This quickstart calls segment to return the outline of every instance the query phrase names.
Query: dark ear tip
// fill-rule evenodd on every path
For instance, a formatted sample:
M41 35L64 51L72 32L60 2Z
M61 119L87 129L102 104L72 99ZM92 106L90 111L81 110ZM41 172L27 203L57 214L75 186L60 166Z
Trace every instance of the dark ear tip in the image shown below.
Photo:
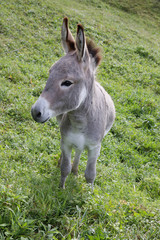
M82 25L80 24L78 24L77 27L77 34L80 30L84 31L84 29Z
M68 19L69 18L65 17L64 16L63 23L65 23L66 26L68 26Z

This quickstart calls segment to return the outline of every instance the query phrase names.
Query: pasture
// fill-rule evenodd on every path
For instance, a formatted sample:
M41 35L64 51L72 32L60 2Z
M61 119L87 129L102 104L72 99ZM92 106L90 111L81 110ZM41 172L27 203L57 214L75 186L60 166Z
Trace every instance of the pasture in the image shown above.
M156 0L127 1L81 0L45 0L27 0L2 0L0 4L0 31L1 35L0 42L0 236L0 240L64 239L99 240L103 239L114 240L124 239L143 240L160 240L160 139L159 135L160 117L160 2ZM84 173L88 155L84 152L81 157L78 177L71 174L67 178L65 191L59 188L60 170L57 166L60 155L60 134L58 124L54 118L42 125L35 122L30 115L31 107L41 93L49 76L48 72L52 64L65 54L61 45L61 30L62 20L66 15L69 19L71 31L75 37L77 23L81 23L84 27L86 36L94 40L97 45L102 48L103 59L97 71L97 80L111 96L114 102L116 110L116 120L111 130L102 142L101 152L97 164L97 173L93 193L90 184L86 183Z

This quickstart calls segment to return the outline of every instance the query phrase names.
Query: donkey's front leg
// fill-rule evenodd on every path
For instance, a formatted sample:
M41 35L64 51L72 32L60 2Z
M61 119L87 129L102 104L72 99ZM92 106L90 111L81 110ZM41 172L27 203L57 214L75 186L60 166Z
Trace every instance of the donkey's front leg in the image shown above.
M65 186L65 182L68 175L71 171L71 152L72 148L71 147L66 145L63 143L61 143L62 156L61 161L61 177L60 188L61 186L64 190Z
M87 166L85 172L85 177L87 182L90 183L91 183L93 189L93 186L96 175L96 165L97 159L100 153L101 144L98 145L91 149L88 149L88 157Z

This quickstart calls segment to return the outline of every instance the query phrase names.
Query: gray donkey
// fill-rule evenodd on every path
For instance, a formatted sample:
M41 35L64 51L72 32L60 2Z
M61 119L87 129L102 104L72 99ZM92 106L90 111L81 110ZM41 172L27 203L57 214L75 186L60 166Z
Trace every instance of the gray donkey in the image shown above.
M61 177L60 186L65 189L65 182L68 175L71 171L76 175L78 172L78 166L81 154L84 149L88 149L88 159L85 174L86 181L92 184L93 186L96 175L96 162L99 155L100 154L101 142L103 138L111 128L115 118L115 110L113 102L111 98L99 83L95 79L95 75L96 69L101 60L101 56L100 49L96 47L92 41L86 41L82 25L78 24L77 29L76 42L74 39L68 27L68 18L64 17L61 33L62 44L66 54L52 66L49 72L49 77L45 87L42 93L36 102L32 107L31 112L33 119L37 122L43 123L47 121L52 117L57 117L60 128L61 136ZM71 167L71 152L73 147L75 150L75 157Z

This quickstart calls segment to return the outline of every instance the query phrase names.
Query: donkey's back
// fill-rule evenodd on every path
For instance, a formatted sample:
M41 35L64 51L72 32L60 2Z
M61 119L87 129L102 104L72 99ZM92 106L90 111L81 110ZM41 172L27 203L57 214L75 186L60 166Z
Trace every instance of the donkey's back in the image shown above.
M95 75L96 69L101 59L99 48L95 47L92 41L86 41L82 25L78 25L77 30L76 42L74 39L68 27L68 19L64 17L62 28L62 44L65 51L66 55L50 68L50 75L45 88L37 101L32 108L32 117L38 122L44 122L50 119L50 117L56 116L60 126L61 136L61 181L60 185L64 188L66 179L71 170L75 174L77 175L80 156L85 147L88 151L88 159L85 174L86 180L93 185L96 174L96 162L100 152L101 144L102 139L111 128L115 118L115 110L113 102L110 96L104 89L95 79ZM71 167L71 152L73 147L75 150L75 158Z

